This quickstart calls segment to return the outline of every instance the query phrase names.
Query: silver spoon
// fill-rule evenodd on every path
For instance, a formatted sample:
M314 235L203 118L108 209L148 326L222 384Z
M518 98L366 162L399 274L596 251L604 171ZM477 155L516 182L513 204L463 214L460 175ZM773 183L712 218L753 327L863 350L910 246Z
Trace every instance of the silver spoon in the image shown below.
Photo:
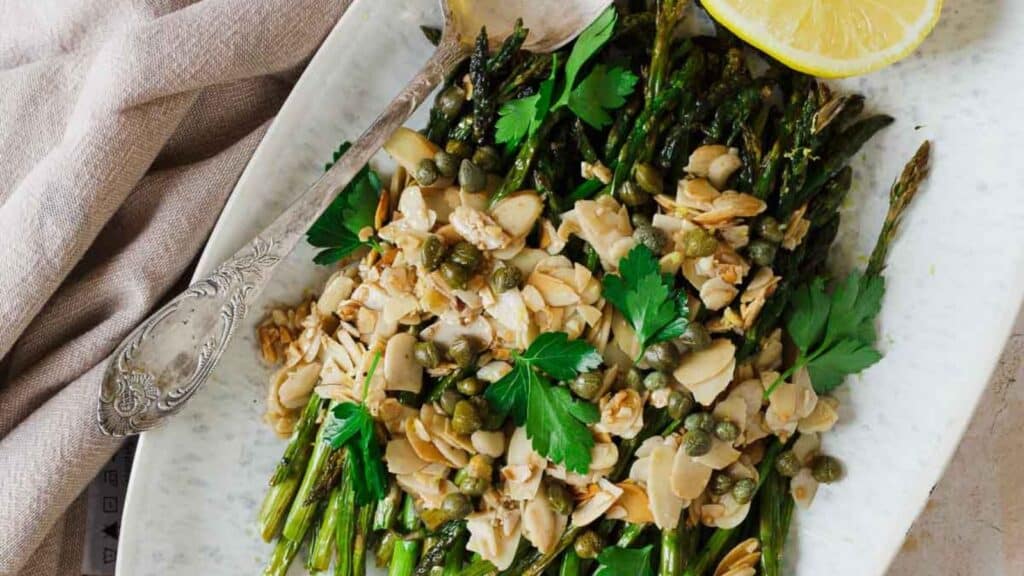
M473 40L483 25L487 28L492 49L511 33L516 18L521 17L530 31L524 48L537 52L553 51L574 39L612 0L441 0L446 25L438 48L420 71L352 145L346 154L268 227L207 277L199 280L149 317L118 346L106 371L99 396L98 423L105 434L121 437L150 429L167 416L177 413L201 386L219 360L235 330L278 265L294 247L338 191L343 188L443 79L470 53Z

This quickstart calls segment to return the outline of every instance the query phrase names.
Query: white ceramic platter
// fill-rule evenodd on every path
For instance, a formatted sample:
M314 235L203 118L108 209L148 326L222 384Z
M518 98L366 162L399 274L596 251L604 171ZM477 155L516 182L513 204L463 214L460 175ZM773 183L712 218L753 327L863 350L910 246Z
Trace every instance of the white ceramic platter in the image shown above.
M840 269L862 263L881 222L888 185L923 138L934 140L934 173L912 211L891 256L886 298L880 324L886 359L843 388L841 423L827 438L827 450L843 459L849 472L844 482L820 489L812 510L799 512L790 550L797 576L881 576L958 442L999 354L1024 293L1024 162L1020 161L1024 51L1018 32L1024 28L1024 3L1007 0L949 0L936 32L913 58L869 77L842 83L867 95L872 108L893 114L898 122L872 141L854 163L856 182L834 259ZM258 359L252 331L261 316L259 307L241 330L207 384L183 412L164 427L144 435L136 457L121 534L118 571L122 576L259 574L271 548L257 536L255 517L269 474L284 445L261 422L267 372ZM246 169L209 242L196 274L204 275L256 233L321 172L324 161L343 138L354 138L428 56L431 49L416 27L439 22L436 0L357 0L320 49ZM262 297L261 307L297 301L305 291L317 289L326 271L311 264L312 249L302 246L290 257ZM422 127L426 116L424 107L409 124Z

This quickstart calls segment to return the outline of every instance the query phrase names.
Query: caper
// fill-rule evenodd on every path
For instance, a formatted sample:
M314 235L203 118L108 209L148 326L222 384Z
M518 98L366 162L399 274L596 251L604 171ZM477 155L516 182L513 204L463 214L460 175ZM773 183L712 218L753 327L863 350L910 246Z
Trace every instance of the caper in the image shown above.
M475 406L467 400L462 400L456 403L451 422L453 430L459 434L471 434L481 428L482 422L480 415Z
M435 343L431 341L423 341L417 343L414 347L414 358L417 363L426 368L434 368L439 365L441 359L441 355Z
M484 425L488 419L492 412L489 402L481 395L468 397L468 401L474 406L481 421L481 428L485 427Z
M637 392L644 390L643 382L644 374L635 367L628 370L623 377L623 387L639 391Z
M630 221L633 227L636 228L643 226L650 226L652 222L650 218L643 214L639 213L635 213L630 215Z
M453 262L449 261L445 261L440 266L440 272L446 283L451 287L457 289L461 289L465 288L468 281L472 274L468 269Z
M713 495L721 496L731 491L736 481L726 473L720 473L713 476L709 485L709 490Z
M419 517L427 529L431 531L437 530L442 525L449 520L448 515L440 508L435 508L433 509L425 509L420 512Z
M781 453L777 458L775 464L775 468L778 473L785 477L793 477L798 474L802 467L799 457L792 450L788 450Z
M503 265L494 269L490 278L490 284L495 293L501 293L519 287L522 281L522 273L518 267L511 265Z
M455 156L445 151L441 150L434 155L434 162L439 173L446 178L452 178L457 174L459 161Z
M428 235L421 246L421 259L424 267L431 271L435 270L440 266L444 259L446 249L443 241L437 235Z
M445 496L442 502L441 509L449 520L458 520L463 518L472 511L472 506L468 497L462 493L456 492L451 492Z
M755 222L753 228L754 234L772 243L779 243L783 240L784 234L778 221L774 218L770 216L764 216Z
M683 334L675 342L681 345L687 351L698 351L707 347L710 343L711 339L708 331L703 324L695 322L691 322Z
M701 430L709 434L714 431L714 419L712 415L706 412L697 412L688 415L684 421L684 428L689 431Z
M625 181L620 187L618 191L619 200L627 206L636 207L645 204L649 199L648 194L643 191L638 185L631 181Z
M643 191L652 196L655 196L663 192L663 182L662 177L658 170L649 164L643 163L639 163L635 165L634 174L637 184Z
M685 452L688 456L695 457L703 456L711 451L712 442L710 434L701 429L687 431L683 439L683 445Z
M456 117L464 103L466 98L466 93L460 86L453 84L440 93L437 98L436 104L442 114L450 120Z
M461 368L467 368L474 363L476 354L473 342L464 337L457 337L450 344L447 352L450 359Z
M693 396L689 391L673 390L669 396L667 409L670 417L676 420L680 420L684 418L693 410L695 403Z
M546 494L550 504L553 509L560 514L567 515L571 513L574 507L572 494L564 483L553 479L548 479L546 486Z
M777 245L771 243L763 239L756 239L751 241L747 248L749 257L752 261L760 266L770 266L775 258L777 251Z
M579 557L583 559L592 559L597 557L601 552L604 546L602 538L595 531L589 530L577 536L574 542L574 550Z
M634 240L648 248L655 254L661 254L666 248L668 241L666 236L662 230L649 225L643 225L636 228L633 233Z
M467 396L475 396L481 393L484 388L484 383L475 377L467 377L457 382L456 387L459 392Z
M440 395L439 403L442 410L449 416L453 415L458 402L462 401L464 398L460 393L452 389L447 389Z
M579 397L586 400L593 400L599 392L603 383L603 377L601 373L597 371L593 371L580 374L575 378L569 382L569 387L574 394Z
M501 158L498 152L493 146L481 146L476 150L472 156L472 162L485 172L496 172L500 167Z
M460 165L458 179L459 177L459 183L462 189L469 193L475 193L483 190L486 186L486 173L469 159L463 159Z
M445 151L457 159L464 159L472 155L473 150L472 146L467 142L455 139L450 139L446 144Z
M725 442L733 442L739 435L739 429L736 424L728 420L720 420L715 423L714 432L715 436Z
M448 257L449 260L463 267L468 270L473 271L478 267L482 260L482 253L479 248L468 242L460 241L454 245Z
M718 244L713 235L699 227L686 232L683 237L684 247L684 253L686 257L691 258L704 257L712 255L717 248Z
M418 163L414 176L418 184L424 186L428 186L437 181L439 174L439 170L433 159L425 158Z
M732 489L732 495L738 504L745 504L751 501L757 489L757 482L749 478L744 478L736 481Z
M644 388L647 390L652 391L667 387L671 382L671 377L666 373L659 371L653 371L645 376L643 382Z
M827 484L832 483L840 479L842 475L842 467L840 462L836 458L825 455L818 455L812 462L811 467L813 477L819 482Z
M486 492L490 485L490 480L491 479L471 476L467 476L458 483L459 491L468 496L474 497L483 495Z
M493 459L483 454L477 454L472 456L464 469L465 473L473 477L490 479L493 473Z
M660 342L651 345L644 351L643 358L651 368L661 371L670 371L675 369L679 362L679 356L676 348L671 342Z

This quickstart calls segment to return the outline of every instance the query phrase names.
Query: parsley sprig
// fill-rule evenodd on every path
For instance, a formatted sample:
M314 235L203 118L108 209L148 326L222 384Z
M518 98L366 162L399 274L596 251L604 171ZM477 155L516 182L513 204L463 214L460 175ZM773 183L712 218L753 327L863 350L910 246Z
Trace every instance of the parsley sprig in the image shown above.
M510 414L517 425L523 425L535 451L557 463L564 463L568 469L580 473L586 473L589 467L594 440L586 425L599 420L599 411L593 404L575 399L565 387L553 385L547 376L562 380L567 380L598 367L603 359L597 350L584 341L570 340L564 332L541 333L524 352L513 355L513 370L489 387L485 394L492 408L504 414Z
M372 416L364 405L369 384L377 368L381 354L378 350L372 359L370 367L364 380L361 395L362 403L344 402L335 406L325 425L324 438L335 450L345 447L350 461L349 470L356 471L353 478L355 495L357 504L362 505L383 499L387 492L387 479L380 447L376 437L374 421Z
M683 335L689 324L689 312L685 290L675 290L671 277L662 274L652 251L642 244L637 244L619 263L619 275L608 274L602 279L603 295L626 319L632 327L641 346L641 352L652 344L670 340Z
M496 141L514 149L527 135L534 134L548 113L566 106L585 122L595 128L600 129L612 123L612 117L607 112L623 106L626 97L632 92L638 80L637 76L625 68L596 65L585 78L577 84L577 78L584 66L611 37L617 20L617 13L613 7L609 7L583 31L576 41L565 64L564 79L558 97L553 101L560 64L556 53L549 77L539 85L537 94L507 102L500 109L497 123Z
M651 559L653 546L649 545L642 548L636 549L616 547L610 547L603 550L597 557L599 564L594 576L654 576Z
M316 220L307 233L307 240L312 246L323 249L314 257L314 262L321 265L327 265L338 261L363 246L376 247L376 242L372 237L367 240L361 240L358 233L365 228L373 226L379 195L382 187L379 175L368 166L364 166L331 203L322 215ZM324 166L328 169L349 149L350 143L344 142L333 155L333 161Z

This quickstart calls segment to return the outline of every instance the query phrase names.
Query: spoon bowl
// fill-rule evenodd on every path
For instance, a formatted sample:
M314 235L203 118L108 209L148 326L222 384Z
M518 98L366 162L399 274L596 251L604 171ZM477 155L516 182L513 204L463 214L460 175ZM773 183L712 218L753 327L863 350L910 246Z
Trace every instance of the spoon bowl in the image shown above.
M486 27L491 47L495 48L512 32L516 18L521 18L529 32L523 47L534 52L550 52L567 44L592 22L612 1L607 0L449 0L443 4L447 22L446 26L451 27L461 42L471 44L482 27Z

